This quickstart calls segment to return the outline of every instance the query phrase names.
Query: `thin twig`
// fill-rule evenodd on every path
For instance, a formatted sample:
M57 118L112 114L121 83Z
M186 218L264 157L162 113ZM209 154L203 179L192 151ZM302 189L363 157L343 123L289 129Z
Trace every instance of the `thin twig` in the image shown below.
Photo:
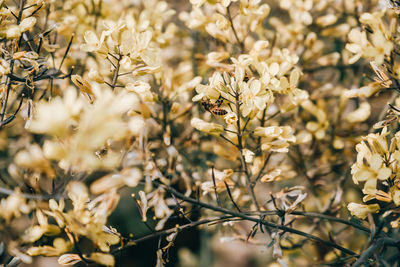
M217 203L219 207L222 207L221 202L219 198L219 196L217 192L217 189L215 179L214 166L212 166L212 178L214 187L214 191L216 198Z
M231 201L235 207L238 211L239 212L241 212L240 208L239 208L233 199L230 189L227 183L224 181L224 183L226 187L227 192Z
M230 11L230 5L226 8L227 12L227 17L231 25L231 28L235 37L236 40L240 47L241 51L241 53L244 53L245 49L244 44L239 38L236 30L234 26L233 20Z
M359 267L367 261L372 255L374 253L379 249L380 249L384 242L383 243L383 239L378 239L367 249L362 253L358 259L352 266L353 267Z

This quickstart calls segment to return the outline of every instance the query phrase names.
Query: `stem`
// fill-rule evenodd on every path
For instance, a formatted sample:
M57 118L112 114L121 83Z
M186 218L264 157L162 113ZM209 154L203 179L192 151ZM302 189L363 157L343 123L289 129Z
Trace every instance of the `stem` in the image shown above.
M233 216L228 215L217 217L205 219L193 222L183 225L165 230L157 231L153 233L136 239L132 238L122 238L128 240L129 240L128 243L123 246L117 248L111 253L114 253L122 250L128 247L135 245L140 242L166 235L179 231L187 229L201 225L214 222L228 219L233 218Z
M7 80L6 81L7 87L6 96L2 107L1 114L1 122L5 121L4 120L5 115L10 92L11 90L11 80L9 76L7 76ZM21 22L21 21L24 9L25 1L26 0L20 0L19 7L19 12L16 23L18 26ZM10 73L13 74L14 70L14 62L15 62L14 58L12 58L10 64ZM18 45L18 49L22 40L22 34L19 38ZM13 51L13 53L17 52L18 51Z
M367 249L363 252L356 262L351 266L353 267L359 267L371 257L373 253L377 251L383 244L383 239L379 239Z
M245 49L244 44L239 38L236 30L234 26L232 17L230 11L230 4L227 8L227 17L231 25L231 28L235 37L236 40L240 47L241 51L241 53L244 53Z
M243 153L242 132L240 120L241 116L240 111L240 105L239 92L237 87L234 91L235 93L235 97L236 99L235 104L237 119L237 135L238 143L237 147L239 150L242 169L245 173L246 180L248 188L250 192L251 196L253 202L256 207L257 211L260 211L260 207L256 198L253 187L251 183L251 176L248 170L247 165L244 158ZM245 126L244 129L242 130L245 130Z
M233 197L229 188L228 184L224 181L224 183L226 187L227 192L230 199L233 204L238 211L239 212L241 212L240 208L239 208L233 199Z
M120 60L121 62L122 57L119 53L118 56L114 71L111 85L110 85L113 90L115 89L117 82L119 74L120 64Z
M271 156L273 152L270 152L266 158L264 162L262 167L258 173L257 177L256 178L253 182L254 183L256 183L262 176L262 174L268 163Z
M20 193L21 196L28 199L42 200L57 199L60 197L57 197L49 195L37 195L24 193ZM11 195L15 192L13 190L5 188L1 188L0 186L0 195Z
M246 220L255 222L269 227L274 228L299 235L305 237L309 239L337 249L347 254L356 256L357 254L354 252L330 241L324 240L316 236L303 232L299 230L293 229L284 225L274 223L265 221L261 219L253 217L240 213L236 212L223 208L211 205L207 203L201 202L199 200L187 197L174 189L170 187L157 182L153 182L158 185L164 187L166 191L174 194L178 198L192 204L196 205L225 214L227 214Z
M214 187L214 191L216 198L218 206L220 207L222 206L219 197L217 190L215 179L214 166L212 168L212 178Z

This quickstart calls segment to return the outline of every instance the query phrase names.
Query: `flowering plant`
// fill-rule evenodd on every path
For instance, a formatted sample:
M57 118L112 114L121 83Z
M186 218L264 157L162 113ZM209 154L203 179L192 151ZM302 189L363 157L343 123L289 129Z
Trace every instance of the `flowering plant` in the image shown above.
M371 264L393 266L399 261L396 251L400 246L400 177L400 96L399 22L400 2L392 0L328 0L324 1L302 0L267 1L261 0L192 0L188 1L136 0L0 0L0 263L11 266L50 258L63 265L85 264L116 265L197 266L226 265L232 261L239 266L282 266L301 265L358 266ZM123 255L130 250L134 256Z

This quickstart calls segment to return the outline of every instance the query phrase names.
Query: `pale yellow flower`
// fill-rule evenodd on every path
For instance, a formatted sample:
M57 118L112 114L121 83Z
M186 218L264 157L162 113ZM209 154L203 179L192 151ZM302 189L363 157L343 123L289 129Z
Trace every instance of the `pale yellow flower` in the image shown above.
M357 161L351 166L351 171L354 183L365 182L363 193L366 194L375 195L378 181L384 181L390 178L392 174L392 170L391 166L386 166L385 155L388 151L388 146L386 138L387 130L385 126L381 133L374 134L370 134L365 138L369 145L364 141L356 145L357 155Z
M55 178L55 172L51 165L49 160L45 158L45 156L40 146L36 144L32 144L32 145L21 151L16 154L14 160L17 165L28 169L32 170L37 173L44 173L47 177L51 178Z
M102 264L100 265L110 266L114 266L115 264L115 260L113 255L104 253L95 252L90 254L90 259L97 263Z
M45 246L31 247L29 248L26 253L31 256L36 256L41 255L51 257L55 256L59 256L59 255L69 251L73 249L73 244L70 242L66 241L62 238L55 238L53 242L53 246L43 245Z
M23 214L21 213L26 214L34 207L30 207L24 197L22 197L21 192L19 188L16 188L13 193L6 198L2 198L0 201L0 217L4 218L4 220L8 223L13 217L18 218Z
M355 54L349 59L349 63L352 64L357 61L362 57L371 58L378 64L382 64L386 56L390 56L390 54L393 49L393 45L392 41L389 36L387 28L383 22L381 18L385 13L380 11L372 14L370 13L366 13L362 14L360 18L360 22L368 25L371 27L372 33L367 37L366 31L361 32L361 30L357 28L352 29L348 35L350 43L346 44L346 49Z
M273 99L272 93L264 88L259 80L255 79L251 79L248 83L244 82L239 83L240 89L242 93L241 97L243 104L241 107L242 115L245 117L249 116L253 117L260 111L261 111L267 107L267 105L271 103Z
M269 182L286 180L294 178L297 174L296 172L292 170L290 166L283 164L285 165L280 165L279 168L275 168L267 170L267 173L261 177L261 181L266 183Z
M142 178L142 174L139 169L135 168L126 168L117 173L112 173L105 176L99 179L92 183L90 187L90 191L94 194L100 194L110 190L117 189L125 185L130 186L128 187L133 187L137 186L139 182Z
M243 156L244 156L246 164L247 163L252 163L254 159L255 153L252 151L247 149L243 149L242 152Z
M347 115L345 119L350 123L353 123L362 122L368 119L371 113L371 107L369 103L367 102L363 102L359 107L359 108L353 111L348 114Z
M218 194L226 190L226 186L225 183L230 187L234 185L234 183L231 179L234 173L232 169L229 169L221 171L214 169L215 187L215 189L214 188L214 182L212 181L207 181L202 183L201 186L201 190L203 191L203 195L205 195L209 193L213 193L215 191L214 190L216 190ZM212 169L208 170L208 177L212 177Z
M269 127L257 127L254 131L254 135L262 137L261 142L262 146L261 147L262 150L272 151L284 153L288 152L288 148L290 145L290 143L294 143L297 140L293 133L293 129L289 126L271 126Z
M81 45L81 49L88 52L96 52L103 56L104 57L106 57L109 50L109 49L105 41L105 35L102 34L100 40L97 36L93 31L87 31L84 36L85 42L86 43Z
M31 243L29 242L34 242L40 239L43 235L50 236L56 235L60 233L61 232L60 228L55 225L49 224L48 222L48 218L44 215L42 211L38 210L36 210L36 216L38 220L39 225L35 225L27 229L24 233L22 237L22 242Z
M351 215L358 217L356 218L365 219L368 215L369 214L374 213L378 213L380 209L380 206L377 204L366 205L355 203L352 202L347 205L348 210L350 211Z
M65 255L61 255L58 259L58 263L62 265L74 265L82 261L81 257L77 254L63 254Z
M224 119L227 124L232 124L230 125L236 124L236 123L238 119L236 113L229 111L228 112L224 117Z
M214 123L209 123L202 120L198 118L193 118L191 121L191 125L196 129L202 132L216 136L218 136L224 131L224 127L221 125Z

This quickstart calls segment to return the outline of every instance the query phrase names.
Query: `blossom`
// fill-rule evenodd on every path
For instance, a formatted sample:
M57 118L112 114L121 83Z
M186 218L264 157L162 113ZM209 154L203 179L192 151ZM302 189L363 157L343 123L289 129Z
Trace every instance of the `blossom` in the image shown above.
M225 121L227 124L231 124L231 125L236 123L238 119L236 113L229 111L228 112L224 117Z
M83 260L81 258L78 254L63 254L65 255L61 255L58 259L58 263L62 265L73 265L78 263Z
M127 83L125 87L127 91L136 93L142 100L148 102L152 102L154 99L154 97L150 89L151 89L150 85L146 82L142 81L137 81L133 83Z
M243 157L244 155L245 161L246 163L250 163L253 162L254 157L255 153L250 150L246 149L243 149L242 151Z
M362 122L368 119L371 113L371 108L368 102L363 102L358 109L355 110L351 112L346 116L346 120L350 123Z
M27 214L33 207L30 207L27 202L25 198L22 196L20 188L16 188L13 193L6 198L2 198L0 201L0 216L2 219L3 217L6 222L9 222L13 217L18 218L23 214Z
M206 63L210 66L216 67L220 66L224 66L220 62L225 60L229 58L230 57L229 53L224 51L225 52L211 52L207 54L207 59Z
M18 152L15 156L14 160L16 164L20 166L34 171L38 173L44 173L48 177L55 178L55 172L51 165L49 160L45 158L45 156L42 150L38 144L34 144L23 150Z
M224 80L220 72L214 72L212 76L209 79L209 83L210 84L206 85L201 84L197 85L195 89L197 93L192 99L194 102L202 100L205 97L212 99L218 99L220 95L224 93L225 89L224 88Z
M38 210L36 210L36 216L38 220L39 225L35 225L27 229L24 233L22 237L22 241L27 243L30 242L34 242L38 240L44 235L51 236L59 234L61 232L60 228L55 225L49 224L48 222L48 218L44 215L42 211Z
M96 52L98 53L104 57L106 57L109 49L105 41L105 34L102 34L100 40L97 36L93 31L86 31L84 36L85 44L81 44L81 49L88 52Z
M47 245L35 247L31 247L27 250L27 254L31 256L35 256L40 255L52 257L53 256L59 256L59 255L69 251L73 248L73 244L70 242L66 241L62 238L55 238L53 242L53 246L49 246Z
M140 170L136 168L127 168L117 173L113 173L106 175L92 183L90 187L90 191L95 194L100 194L113 189L117 189L125 185L130 186L128 187L133 187L137 186L142 177Z
M378 204L365 205L352 202L347 205L348 210L350 211L351 215L355 216L361 219L365 219L370 213L378 213L380 208Z
M275 168L268 170L267 169L267 173L261 177L261 181L265 183L269 182L286 180L294 178L297 174L296 172L291 169L289 165L282 165L278 167L280 168Z
M244 82L238 83L241 91L241 97L243 104L241 108L242 114L245 117L249 116L254 117L257 113L257 112L262 110L266 108L269 103L273 100L272 93L264 88L263 89L260 81L256 79L251 79L248 83Z
M214 123L209 123L197 118L193 118L191 121L191 125L198 130L215 136L219 136L224 130L224 127L221 125Z
M254 135L262 137L261 142L262 146L261 147L262 150L272 151L284 153L288 152L288 148L290 144L296 141L296 137L293 134L293 129L289 126L271 126L269 127L257 127L254 131Z
M203 191L203 195L205 195L211 192L217 191L217 193L220 193L226 190L226 185L231 186L235 185L234 184L234 183L231 179L234 173L232 169L228 169L221 171L214 169L208 171L209 176L213 176L214 174L215 186L215 190L214 187L214 181L207 181L202 183L201 186L201 190Z
M380 82L373 82L359 88L354 88L343 92L343 96L348 98L361 97L370 97L374 95L380 90L382 89Z
M81 111L83 107L83 101L77 94L75 89L69 88L65 93L63 98L59 97L55 97L52 101L48 102L43 101L39 102L36 106L36 113L33 120L29 127L29 130L35 133L47 134L56 136L61 137L65 135L69 132L69 129L77 124L76 118Z
M357 28L352 29L348 35L350 43L346 44L346 49L355 54L349 59L349 63L352 64L359 60L361 57L372 58L378 64L382 64L386 55L388 57L393 49L393 44L389 37L385 26L381 18L385 14L382 12L376 12L372 14L368 13L361 14L360 22L367 24L371 27L373 32L371 34L369 40L368 40L366 32L361 32L361 30Z
M316 120L318 121L311 121L307 122L306 127L306 129L313 133L316 139L323 139L325 136L325 131L328 127L329 126L329 122L327 118L327 115L323 109L317 106L310 100L306 100L301 103L301 107L302 107L309 112L318 119Z
M316 24L320 26L325 27L333 24L336 23L336 22L338 18L336 15L332 14L326 14L328 15L321 16L316 19Z
M94 252L90 254L90 259L97 263L102 264L100 265L110 266L114 266L115 263L114 256L110 254L95 252Z
M386 138L387 132L387 127L383 128L381 133L373 134L369 134L365 139L368 143L368 144L364 141L356 145L357 155L357 161L351 166L351 172L354 183L365 182L364 186L363 193L374 196L377 195L377 190L378 182L386 181L392 176L392 166L388 165L386 159L388 151L388 146Z

